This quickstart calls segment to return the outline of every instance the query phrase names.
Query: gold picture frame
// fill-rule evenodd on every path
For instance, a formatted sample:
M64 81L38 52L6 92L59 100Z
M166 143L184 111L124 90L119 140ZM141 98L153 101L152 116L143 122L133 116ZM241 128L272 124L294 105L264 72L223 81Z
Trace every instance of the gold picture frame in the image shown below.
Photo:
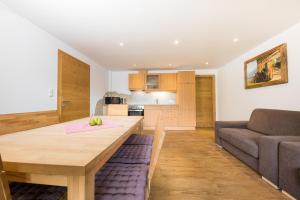
M268 86L280 84L288 83L288 73L287 50L287 44L284 43L251 59L245 61L244 66L245 88L248 89Z

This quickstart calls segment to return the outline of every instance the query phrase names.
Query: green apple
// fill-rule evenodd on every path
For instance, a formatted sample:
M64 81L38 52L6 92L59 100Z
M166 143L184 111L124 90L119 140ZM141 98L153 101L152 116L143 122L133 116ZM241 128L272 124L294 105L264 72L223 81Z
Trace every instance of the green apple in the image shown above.
M97 123L98 125L102 125L103 123L102 119L99 117Z
M90 117L89 125L92 126L98 125L102 125L103 123L102 119L99 117L92 117L91 119Z
M96 125L97 124L94 118L91 118L89 122L89 125L92 126Z

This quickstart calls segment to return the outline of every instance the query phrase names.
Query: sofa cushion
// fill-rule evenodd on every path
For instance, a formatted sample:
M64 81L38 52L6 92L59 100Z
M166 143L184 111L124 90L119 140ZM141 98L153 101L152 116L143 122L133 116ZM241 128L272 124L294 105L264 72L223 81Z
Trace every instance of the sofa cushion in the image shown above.
M300 135L300 112L298 111L273 110L271 109L256 109L252 112L248 125L248 129L259 132L266 135L275 135L286 136L284 135L293 136Z
M259 157L258 152L258 141L259 137L263 136L263 135L253 131L247 129L227 128L221 128L219 131L219 136L224 140L248 154L256 158L258 158Z
M300 162L300 142L283 142L280 144L279 153L279 187L288 193L296 199L300 199L300 180L299 176Z

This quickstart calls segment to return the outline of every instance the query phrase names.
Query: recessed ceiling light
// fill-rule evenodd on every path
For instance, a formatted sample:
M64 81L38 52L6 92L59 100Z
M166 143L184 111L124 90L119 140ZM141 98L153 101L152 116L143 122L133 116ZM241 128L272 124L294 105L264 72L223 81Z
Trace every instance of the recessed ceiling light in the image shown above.
M178 40L174 40L173 44L176 45L180 44L179 43L179 41Z
M123 44L125 43L121 42L118 44L122 47L125 45Z
M204 63L207 65L210 63L208 62Z
M235 43L239 42L239 38L234 38L233 41Z

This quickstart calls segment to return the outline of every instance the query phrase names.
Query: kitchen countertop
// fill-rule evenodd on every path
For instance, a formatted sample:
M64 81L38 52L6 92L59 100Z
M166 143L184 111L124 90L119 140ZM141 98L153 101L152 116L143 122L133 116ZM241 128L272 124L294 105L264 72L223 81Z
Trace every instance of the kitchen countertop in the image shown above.
M175 103L166 104L162 104L148 103L128 103L129 107L131 105L136 105L151 106L157 105L160 106L166 106L175 105L179 105Z
M146 104L143 106L178 106L178 104Z

